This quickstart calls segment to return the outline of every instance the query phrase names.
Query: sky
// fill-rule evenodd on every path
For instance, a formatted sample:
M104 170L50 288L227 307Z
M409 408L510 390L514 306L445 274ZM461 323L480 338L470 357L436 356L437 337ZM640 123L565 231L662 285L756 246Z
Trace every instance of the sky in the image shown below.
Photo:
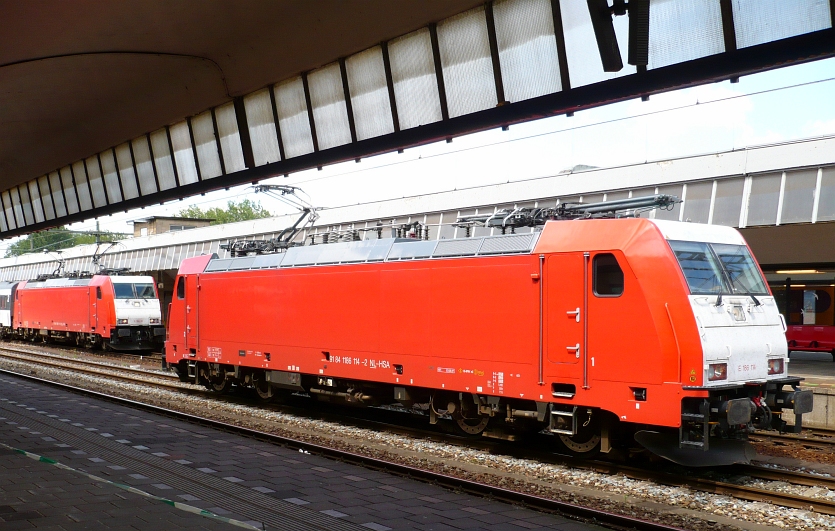
M738 84L727 81L650 96L649 101L632 100L575 113L573 117L559 116L511 126L507 132L497 129L455 138L452 143L440 142L368 158L358 163L352 161L265 180L261 182L300 186L314 206L327 208L548 176L579 164L609 167L726 151L752 146L835 134L835 59L827 59L739 78ZM165 204L99 218L101 230L132 233L130 221L154 215L174 215L191 204L202 208L225 207L228 201L255 200L275 215L293 212L291 208L264 194L255 194L250 184ZM94 230L95 219L68 225L71 230ZM2 252L15 239L0 242Z

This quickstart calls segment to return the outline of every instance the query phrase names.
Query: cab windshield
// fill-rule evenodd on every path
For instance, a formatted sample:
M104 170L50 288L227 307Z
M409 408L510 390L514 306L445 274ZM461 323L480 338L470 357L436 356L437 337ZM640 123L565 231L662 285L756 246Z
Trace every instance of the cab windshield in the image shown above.
M150 283L144 283L128 284L119 283L114 284L115 298L120 299L126 299L139 298L148 299L155 298L154 286Z
M725 294L768 295L768 290L757 266L746 246L738 245L682 241L668 241L677 259L687 281L691 294Z

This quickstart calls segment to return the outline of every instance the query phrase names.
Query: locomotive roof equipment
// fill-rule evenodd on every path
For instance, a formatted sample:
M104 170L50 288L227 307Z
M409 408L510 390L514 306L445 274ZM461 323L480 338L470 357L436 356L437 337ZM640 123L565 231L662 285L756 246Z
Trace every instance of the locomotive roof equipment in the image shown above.
M286 228L275 238L268 240L240 240L221 245L220 248L227 250L233 256L244 256L248 254L257 254L279 252L294 246L303 245L292 241L298 233L308 225L312 225L319 217L314 207L306 200L300 197L298 192L303 192L300 188L288 185L265 185L261 184L254 187L256 193L264 193L288 205L300 210L301 214L294 224ZM306 219L304 225L299 225Z

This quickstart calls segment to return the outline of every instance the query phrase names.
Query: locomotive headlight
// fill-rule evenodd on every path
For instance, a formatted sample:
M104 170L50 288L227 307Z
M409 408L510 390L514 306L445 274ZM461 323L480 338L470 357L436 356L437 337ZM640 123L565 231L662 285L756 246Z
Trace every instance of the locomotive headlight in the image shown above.
M160 324L160 319L158 318L150 318L149 322L151 323L149 324Z
M784 372L784 364L782 358L775 359L768 359L768 375L781 374Z
M733 317L735 321L745 321L746 319L745 312L742 305L732 305L729 310Z
M125 325L128 324L128 319L117 319L117 324L121 325Z
M710 381L727 380L727 363L721 363L719 364L710 364L708 368L708 380Z

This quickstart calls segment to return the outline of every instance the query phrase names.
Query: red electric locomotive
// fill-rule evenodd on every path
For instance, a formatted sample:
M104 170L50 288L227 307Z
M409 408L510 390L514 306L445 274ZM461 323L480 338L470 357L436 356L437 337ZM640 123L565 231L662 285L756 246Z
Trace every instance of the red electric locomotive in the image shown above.
M215 255L187 259L181 264L169 316L166 358L184 380L197 381L221 393L233 385L253 387L267 400L279 389L356 404L398 403L425 408L431 421L450 417L463 432L478 435L492 426L547 428L566 451L585 456L637 441L652 451L680 463L714 465L748 460L750 455L745 438L752 426L784 428L781 412L793 408L796 428L812 406L812 392L798 390L799 379L788 377L785 326L761 272L739 232L728 227L628 218L545 222L540 232L432 241L393 238L293 247L283 252L220 259ZM502 226L525 213L516 211L480 220L487 226ZM587 204L582 211L586 217L600 211Z
M53 340L73 343L90 348L111 348L117 350L161 350L166 330L161 323L160 306L154 280L149 276L94 275L86 278L76 277L47 278L13 284L9 289L12 301L10 308L10 327L3 330L3 335L30 340Z

